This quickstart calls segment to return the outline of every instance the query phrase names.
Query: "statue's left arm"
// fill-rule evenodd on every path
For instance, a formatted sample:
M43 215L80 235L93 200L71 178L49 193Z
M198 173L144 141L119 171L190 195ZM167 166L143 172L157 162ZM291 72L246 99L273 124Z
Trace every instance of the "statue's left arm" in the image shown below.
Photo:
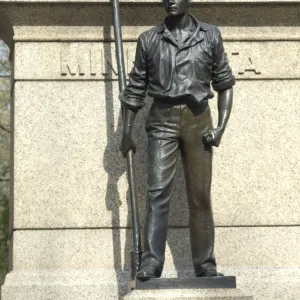
M234 89L230 88L223 91L218 92L218 124L217 128L208 131L204 136L205 139L208 144L218 147L220 143L230 116L231 111L232 107L233 97L233 90Z
M221 34L218 28L216 26L211 32L212 49L214 62L212 68L212 86L214 90L218 92L218 126L214 129L212 129L205 133L204 136L205 142L211 145L218 147L219 145L229 119L231 111L233 99L233 91L232 87L235 83L235 79L233 75L226 55L224 51L223 42Z

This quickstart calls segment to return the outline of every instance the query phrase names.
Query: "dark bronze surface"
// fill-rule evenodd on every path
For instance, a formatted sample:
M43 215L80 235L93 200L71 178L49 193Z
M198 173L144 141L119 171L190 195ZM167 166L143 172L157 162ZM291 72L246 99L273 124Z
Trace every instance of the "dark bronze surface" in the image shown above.
M151 279L145 282L138 280L132 281L130 284L130 289L142 290L161 289L216 289L223 288L229 289L236 288L236 278L233 276L223 276L219 277L214 277L192 278L171 278Z
M148 262L157 261L159 270L163 267L167 230L169 206L171 198L171 186L175 173L177 157L177 152L180 148L185 173L190 214L190 222L192 253L194 264L197 272L201 274L201 266L204 262L208 265L215 264L213 252L214 230L210 199L212 156L211 146L205 143L203 135L213 126L208 105L203 112L198 106L191 109L185 104L178 104L158 103L154 101L149 113L146 125L146 129L148 136L148 182L147 215L144 231L144 248L142 265Z
M145 280L160 276L164 265L169 206L171 201L171 187L176 168L177 152L181 152L186 181L189 208L190 212L189 220L192 257L196 277L217 276L214 252L214 225L211 207L210 193L212 172L212 146L219 146L231 112L233 94L232 87L235 82L224 51L222 39L219 29L213 25L201 23L188 13L189 0L163 0L168 16L163 23L144 33L139 37L137 46L135 64L130 74L129 83L120 97L124 107L123 135L120 148L124 155L130 151L135 151L136 147L132 137L132 127L138 110L143 107L146 93L155 98L145 125L148 136L148 177L147 214L144 229L144 246L141 264L137 277ZM218 126L213 128L208 101L213 95L209 84L218 92Z
M190 15L191 21L195 28L193 32L189 30L179 43L180 37L174 37L166 24L167 20L163 23L147 31L140 36L138 40L134 67L131 72L129 78L129 82L123 94L121 94L120 99L126 106L138 109L142 108L144 104L144 99L147 91L149 96L158 99L162 99L167 102L172 102L178 98L185 96L188 101L195 105L200 105L208 102L208 99L213 98L213 94L210 88L210 82L216 91L224 90L233 86L235 80L228 63L228 59L224 52L222 38L219 30L216 26L205 24L200 22Z

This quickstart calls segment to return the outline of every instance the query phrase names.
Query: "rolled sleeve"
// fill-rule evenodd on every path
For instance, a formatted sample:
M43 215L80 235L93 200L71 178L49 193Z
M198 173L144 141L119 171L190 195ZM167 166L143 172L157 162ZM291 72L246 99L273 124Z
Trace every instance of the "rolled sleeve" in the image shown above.
M144 106L144 101L146 94L148 83L147 57L145 48L143 38L144 37L140 36L137 43L135 59L134 66L131 71L129 75L129 82L125 89L119 96L120 101L127 107L132 108L139 110Z
M224 51L223 40L219 29L216 26L216 30L214 34L214 48L213 52L214 56L214 60L212 68L212 86L215 91L220 91L228 89L232 87L235 83L235 78L232 73L232 71L229 65L228 59Z

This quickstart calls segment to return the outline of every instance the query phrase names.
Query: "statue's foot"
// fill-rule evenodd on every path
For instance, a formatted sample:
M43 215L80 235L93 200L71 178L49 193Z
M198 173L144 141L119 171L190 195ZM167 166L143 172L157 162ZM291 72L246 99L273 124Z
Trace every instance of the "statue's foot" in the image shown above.
M161 276L161 272L158 269L158 268L153 265L149 264L142 266L140 270L138 271L136 275L136 279L143 281L146 281L153 278L158 278Z
M199 274L196 274L196 277L221 277L225 275L221 273L218 273L216 269L206 269L206 270Z

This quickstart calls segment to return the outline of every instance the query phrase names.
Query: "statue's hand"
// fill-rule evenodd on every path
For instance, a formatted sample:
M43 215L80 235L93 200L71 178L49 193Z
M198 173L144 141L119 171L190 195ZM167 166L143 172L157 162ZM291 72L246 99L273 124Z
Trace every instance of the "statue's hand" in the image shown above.
M222 136L224 132L220 127L216 127L218 128L212 129L210 130L205 133L203 137L205 142L210 145L213 146L218 147L221 141Z
M123 154L124 158L125 157L128 151L133 150L135 153L136 151L136 146L130 134L123 134L122 137L120 145L120 149Z

